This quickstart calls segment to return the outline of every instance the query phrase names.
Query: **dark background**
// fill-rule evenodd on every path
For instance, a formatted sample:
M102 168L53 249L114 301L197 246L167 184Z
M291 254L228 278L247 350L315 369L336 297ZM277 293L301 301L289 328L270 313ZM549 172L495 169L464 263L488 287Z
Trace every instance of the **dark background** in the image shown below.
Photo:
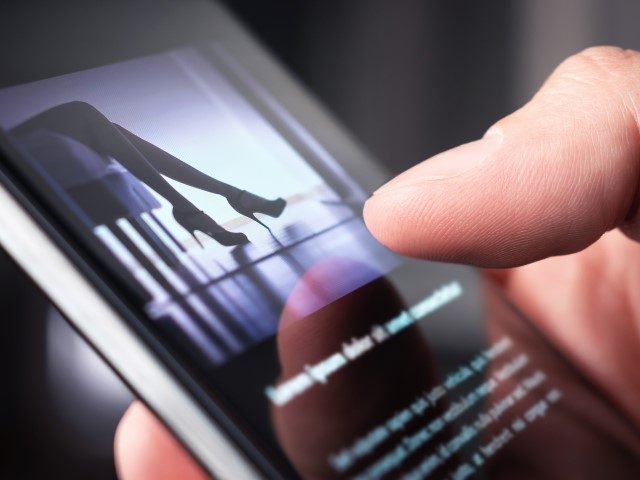
M439 151L479 137L495 120L525 102L555 65L565 57L585 47L605 43L640 49L640 2L633 0L571 0L417 1L352 0L348 2L310 1L230 0L225 3L336 116L391 172L398 172ZM0 254L0 310L3 322L0 344L2 382L0 402L0 478L113 478L112 437L118 420L132 396L36 291L4 255ZM4 27L0 35L0 48L9 49L23 34ZM0 66L0 84L10 82L11 64ZM0 14L9 25L12 12L3 5Z

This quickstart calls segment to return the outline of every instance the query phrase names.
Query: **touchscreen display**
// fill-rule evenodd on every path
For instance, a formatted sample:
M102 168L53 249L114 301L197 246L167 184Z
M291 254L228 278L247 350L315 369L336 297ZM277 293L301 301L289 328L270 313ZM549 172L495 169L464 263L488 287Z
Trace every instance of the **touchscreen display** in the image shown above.
M19 154L13 161L32 189L47 193L52 208L73 227L73 232L139 311L142 319L206 387L267 457L285 474L306 478L402 479L529 478L635 478L640 468L640 445L634 428L501 297L468 268L401 259L377 243L364 227L360 210L369 193L344 169L344 162L318 143L301 118L295 118L250 72L250 68L218 42L190 46L0 89L0 125Z

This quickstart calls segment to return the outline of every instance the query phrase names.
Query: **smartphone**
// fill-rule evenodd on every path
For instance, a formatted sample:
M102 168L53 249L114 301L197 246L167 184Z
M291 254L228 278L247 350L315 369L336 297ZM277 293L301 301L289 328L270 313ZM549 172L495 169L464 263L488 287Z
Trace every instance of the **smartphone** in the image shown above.
M178 2L23 2L2 16L7 31L21 32L0 54L5 70L0 87L0 244L50 298L70 322L184 445L206 472L218 479L279 478L429 479L500 478L636 478L640 469L640 437L629 418L500 294L498 289L469 267L404 259L384 248L368 233L361 216L363 202L389 175L221 5L210 1L195 0Z

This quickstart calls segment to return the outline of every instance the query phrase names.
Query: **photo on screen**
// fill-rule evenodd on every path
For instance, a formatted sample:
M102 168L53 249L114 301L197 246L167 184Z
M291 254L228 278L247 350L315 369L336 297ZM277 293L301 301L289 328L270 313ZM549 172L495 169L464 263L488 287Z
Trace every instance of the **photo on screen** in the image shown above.
M177 332L215 367L276 333L284 304L302 317L391 270L398 260L368 234L360 216L366 194L331 156L218 44L179 49L0 90L0 126L8 133L32 171L56 193L56 199L82 223L109 252L114 266L128 273L129 287L142 293L145 314L165 328ZM291 292L309 268L327 259L344 257L368 265L367 271L353 270L327 293L308 285L305 304L286 303Z

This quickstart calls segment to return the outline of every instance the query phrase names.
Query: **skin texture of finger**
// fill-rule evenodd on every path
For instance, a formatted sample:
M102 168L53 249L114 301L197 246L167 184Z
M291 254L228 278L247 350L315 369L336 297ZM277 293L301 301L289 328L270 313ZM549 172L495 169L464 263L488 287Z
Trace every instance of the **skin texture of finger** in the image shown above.
M122 480L172 480L176 479L185 480L203 480L209 478L192 458L157 418L141 403L136 401L129 408L119 423L114 442L114 451L118 476Z
M640 180L640 137L638 123L640 107L640 53L609 47L600 47L587 50L565 61L550 77L539 92L526 106L495 124L485 139L450 150L416 166L379 189L365 205L364 215L368 228L382 243L403 254L425 258L474 264L487 267L518 266L550 256L572 253L587 247L608 230L621 226L629 235L638 235L637 199Z

